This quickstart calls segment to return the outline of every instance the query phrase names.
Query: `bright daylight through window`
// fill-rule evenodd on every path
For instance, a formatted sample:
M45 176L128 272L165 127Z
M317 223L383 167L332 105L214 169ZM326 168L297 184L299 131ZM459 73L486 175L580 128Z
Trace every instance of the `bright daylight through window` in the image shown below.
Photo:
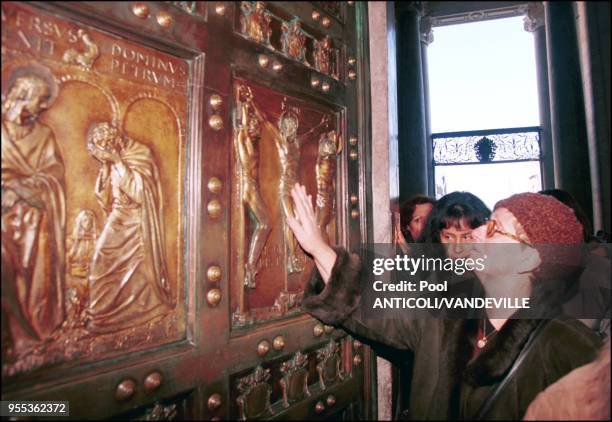
M431 116L431 127L435 177L436 197L455 191L468 191L478 196L491 208L497 200L519 192L541 190L539 114L535 55L533 35L523 29L523 17L494 20L434 28L434 40L428 47L428 74Z

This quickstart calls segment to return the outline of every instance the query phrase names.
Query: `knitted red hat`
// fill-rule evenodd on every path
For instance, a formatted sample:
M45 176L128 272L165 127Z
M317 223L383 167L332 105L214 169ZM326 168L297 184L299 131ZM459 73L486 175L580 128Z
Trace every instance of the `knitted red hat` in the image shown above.
M563 277L564 273L576 268L580 262L579 247L569 245L581 245L583 238L583 229L581 224L577 219L572 209L551 196L534 193L519 193L497 203L493 209L506 208L514 215L523 228L529 240L539 252L542 262L537 272L537 277L546 278Z

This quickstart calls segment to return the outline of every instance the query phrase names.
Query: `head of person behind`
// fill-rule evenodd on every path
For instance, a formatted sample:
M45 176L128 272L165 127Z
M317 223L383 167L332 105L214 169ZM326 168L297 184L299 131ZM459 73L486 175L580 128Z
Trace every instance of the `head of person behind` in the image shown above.
M435 204L435 200L429 197L422 195L417 195L402 203L400 207L400 215L401 231L407 242L414 243L420 238L429 214Z
M584 242L587 243L594 239L593 232L593 226L583 210L575 198L567 191L559 189L548 189L538 192L541 194L551 196L555 198L573 210L574 214L583 227L583 234Z
M457 191L448 194L439 199L433 208L427 221L426 227L419 241L425 243L444 244L446 253L450 258L460 258L469 256L469 249L466 245L473 242L472 231L485 223L490 216L491 212L481 199L470 193Z

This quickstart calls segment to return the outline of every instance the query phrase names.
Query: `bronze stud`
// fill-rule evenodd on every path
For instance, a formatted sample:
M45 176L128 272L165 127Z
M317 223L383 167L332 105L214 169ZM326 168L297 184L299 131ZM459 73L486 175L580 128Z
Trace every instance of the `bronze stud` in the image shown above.
M212 199L207 205L207 211L210 217L213 218L218 218L222 211L222 207L220 202L216 199Z
M351 217L354 219L358 219L359 217L359 210L355 209L354 208L351 212Z
M146 4L142 3L134 3L131 8L132 11L134 15L138 17L138 18L145 19L149 16L149 8Z
M162 375L158 372L152 372L145 378L144 383L145 390L150 392L156 389L161 385L162 381Z
M352 70L349 70L348 74L348 78L351 80L355 80L357 75L355 71L351 69Z
M325 406L323 402L322 401L318 401L315 406L315 411L316 413L320 413L324 411L325 410Z
M269 351L270 349L270 345L268 341L266 340L262 340L257 346L257 354L262 357L266 355Z
M211 265L207 270L207 278L209 282L218 282L221 280L222 276L222 271L220 267L216 265Z
M354 57L350 57L349 56L348 61L349 66L352 66L356 64L356 58Z
M362 347L362 343L358 340L354 340L353 343L353 347L356 349L358 349Z
M329 83L325 82L324 82L321 87L322 91L327 93L328 91L329 93L330 87Z
M330 394L327 398L326 401L327 405L330 407L331 407L336 403L336 399L335 396Z
M350 150L349 155L350 159L354 161L358 159L358 153L355 149L351 149L351 152Z
M209 410L213 411L217 409L221 406L222 402L221 395L217 393L213 393L208 399L207 402L207 406Z
M225 15L226 10L226 6L223 4L217 4L215 8L215 13L221 16Z
M328 325L324 325L324 330L326 334L330 334L329 333L333 332L334 328L333 326Z
M315 88L319 86L320 84L320 80L316 78L313 78L311 81L311 86Z
M358 196L355 194L351 194L350 197L350 201L352 205L356 205L358 202Z
M212 129L217 130L217 131L222 129L223 127L223 120L220 115L214 114L209 119L209 125Z
M352 147L353 146L357 145L357 139L356 137L352 137L349 139L349 143Z
M220 107L223 103L222 97L221 96L217 94L212 94L209 100L209 103L214 110L216 110L220 108Z
M282 350L285 346L285 342L283 336L279 336L281 335L277 336L273 339L273 348L276 350Z
M264 68L268 66L269 62L269 57L265 55L261 54L258 57L258 62L260 67Z
M359 366L361 364L362 360L361 356L359 355L355 355L353 359L353 363L355 366Z
M221 192L222 188L222 183L220 179L216 177L211 177L208 182L207 187L210 192L213 193L217 194Z
M220 290L215 288L208 291L206 295L206 300L209 305L209 306L214 307L218 305L221 300L222 295Z
M162 27L165 28L169 28L173 23L173 19L171 15L166 11L159 11L156 16L157 23Z
M313 333L315 337L320 337L324 332L324 328L322 324L316 324L313 329Z
M135 392L136 388L136 383L131 379L125 379L116 387L115 398L119 401L123 401L127 400L133 396Z
M327 17L323 17L321 23L324 28L328 28L331 24L331 20Z
M321 14L319 11L315 10L314 10L311 15L313 20L316 21L320 20Z
M274 62L272 66L272 69L276 72L280 72L282 70L283 66L282 64L278 62Z

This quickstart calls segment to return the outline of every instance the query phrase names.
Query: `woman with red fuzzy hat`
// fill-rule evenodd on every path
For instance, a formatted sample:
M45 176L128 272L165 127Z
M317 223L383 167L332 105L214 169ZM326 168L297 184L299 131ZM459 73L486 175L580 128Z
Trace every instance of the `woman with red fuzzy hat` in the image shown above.
M361 316L360 275L363 269L360 257L340 247L332 247L326 243L317 225L311 198L303 186L296 184L291 193L296 205L294 217L287 220L302 248L313 257L316 266L305 288L302 308L323 323L341 328L375 348L381 345L415 353L415 362L410 401L410 418L415 419L521 419L532 400L548 386L572 370L593 360L601 343L600 339L584 325L574 319L554 318L558 309L552 302L551 288L560 279L572 278L580 262L580 256L574 247L582 242L582 227L570 209L552 197L528 193L515 195L498 203L488 222L472 233L480 244L473 251L487 260L486 268L476 273L488 297L520 297L533 299L534 304L546 305L529 311L508 309L495 313L487 311L481 319L366 319Z

